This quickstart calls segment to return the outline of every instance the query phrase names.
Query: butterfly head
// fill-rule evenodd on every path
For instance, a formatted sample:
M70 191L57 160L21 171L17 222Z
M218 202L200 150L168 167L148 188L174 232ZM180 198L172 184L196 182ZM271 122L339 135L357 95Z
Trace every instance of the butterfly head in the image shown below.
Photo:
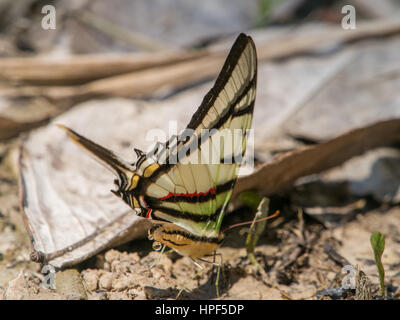
M122 171L118 173L118 179L113 180L117 190L111 190L111 192L122 199L126 203L130 206L135 209L141 209L139 202L137 200L137 196L138 185L140 181L141 176L134 171L122 172Z
M116 172L119 178L114 180L114 183L118 189L111 191L116 195L122 199L127 204L138 211L140 215L145 215L148 209L146 206L144 201L140 199L141 191L144 183L157 171L160 166L153 158L149 157L143 152L137 149L135 149L137 156L136 161L132 164L130 166L129 170L120 166Z

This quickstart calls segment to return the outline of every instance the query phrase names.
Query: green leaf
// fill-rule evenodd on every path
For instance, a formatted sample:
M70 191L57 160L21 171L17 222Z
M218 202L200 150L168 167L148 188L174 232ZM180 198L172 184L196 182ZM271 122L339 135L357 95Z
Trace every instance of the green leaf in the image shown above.
M374 232L371 236L371 244L374 250L374 253L379 255L379 257L381 257L384 251L385 245L385 239L383 235L379 232Z
M255 221L263 218L268 216L269 206L269 199L267 198L262 198L262 199L259 203L256 214L255 215L252 223L250 227L246 241L246 246L248 254L249 253L253 253L256 245L261 234L265 229L267 222L267 220L259 222L256 223Z
M261 202L262 198L260 195L255 192L251 191L243 191L239 196L239 201L240 201L244 204L249 207L250 207L255 213L257 209L260 202Z
M371 236L370 241L374 252L374 256L378 271L379 274L381 290L382 296L385 296L385 292L384 279L385 273L383 265L381 259L384 251L385 245L385 239L383 235L379 232L374 232Z
M262 198L259 202L255 216L249 230L246 241L246 247L247 255L250 260L262 274L263 270L256 260L254 254L254 250L260 236L265 229L267 224L267 220L259 222L255 221L268 216L269 206L269 198Z

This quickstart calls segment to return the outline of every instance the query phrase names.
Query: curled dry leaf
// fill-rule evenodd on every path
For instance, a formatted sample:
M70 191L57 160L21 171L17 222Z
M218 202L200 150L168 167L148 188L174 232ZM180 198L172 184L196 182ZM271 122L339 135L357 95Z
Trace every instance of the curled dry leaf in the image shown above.
M89 257L105 248L135 238L144 236L149 225L147 221L134 215L126 205L111 193L113 177L111 173L101 167L89 157L83 156L77 147L69 142L64 133L52 123L48 127L40 129L25 140L20 150L20 188L21 206L27 229L30 235L33 249L31 257L34 261L48 262L57 267L72 265ZM101 137L102 128L91 126L85 121L74 124L76 128L86 131L90 131L92 136L105 145L112 146L112 140L121 142L121 137L117 138L111 134ZM131 118L136 113L134 109L121 103L119 111L115 116L110 118L107 124L120 122L122 118ZM61 117L56 120L67 125L70 117L74 118L78 115L74 110L65 117ZM92 104L92 108L86 108L86 113L97 114L101 109ZM78 112L87 119L85 112L78 108ZM114 149L120 152L123 147L114 145ZM136 126L129 134L135 135ZM92 123L99 123L94 116Z
M206 55L206 51L198 52L187 51L189 52L167 52L152 54L144 54L140 53L130 54L105 54L73 56L69 57L51 58L47 56L43 56L24 58L1 58L0 63L3 79L8 81L34 85L62 85L81 84L90 81L117 75L176 63L200 57Z
M362 128L352 130L336 138L314 146L303 147L293 151L288 152L279 156L271 161L266 163L253 173L239 180L234 190L234 196L245 190L255 190L264 195L270 194L281 191L290 186L299 178L305 176L321 172L341 164L353 157L375 148L400 142L400 119L394 119L375 123Z

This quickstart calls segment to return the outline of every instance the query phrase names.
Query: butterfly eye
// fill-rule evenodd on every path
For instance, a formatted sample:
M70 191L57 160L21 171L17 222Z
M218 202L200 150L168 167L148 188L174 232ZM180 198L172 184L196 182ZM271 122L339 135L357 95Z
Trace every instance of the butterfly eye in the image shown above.
M118 179L114 179L114 181L113 181L117 188L117 190L110 190L112 193L119 197L121 197L120 186L119 180Z
M114 181L113 181L115 185L119 188L120 188L120 184L118 179L114 179Z

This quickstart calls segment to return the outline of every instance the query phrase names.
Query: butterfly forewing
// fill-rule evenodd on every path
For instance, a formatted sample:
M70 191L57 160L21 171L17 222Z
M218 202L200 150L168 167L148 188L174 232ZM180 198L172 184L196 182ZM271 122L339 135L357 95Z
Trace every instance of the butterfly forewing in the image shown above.
M201 236L206 235L217 236L225 208L230 198L240 164L236 159L240 159L244 154L246 146L246 132L251 126L256 90L257 64L256 52L254 44L250 37L241 34L235 42L213 87L204 98L202 104L193 116L185 131L172 143L167 144L158 155L161 159L166 161L146 185L144 192L153 209L152 218L164 220L174 223L195 234ZM167 197L165 192L161 192L158 196L155 190L160 187L168 191ZM168 159L178 159L178 163L174 164L168 163Z

